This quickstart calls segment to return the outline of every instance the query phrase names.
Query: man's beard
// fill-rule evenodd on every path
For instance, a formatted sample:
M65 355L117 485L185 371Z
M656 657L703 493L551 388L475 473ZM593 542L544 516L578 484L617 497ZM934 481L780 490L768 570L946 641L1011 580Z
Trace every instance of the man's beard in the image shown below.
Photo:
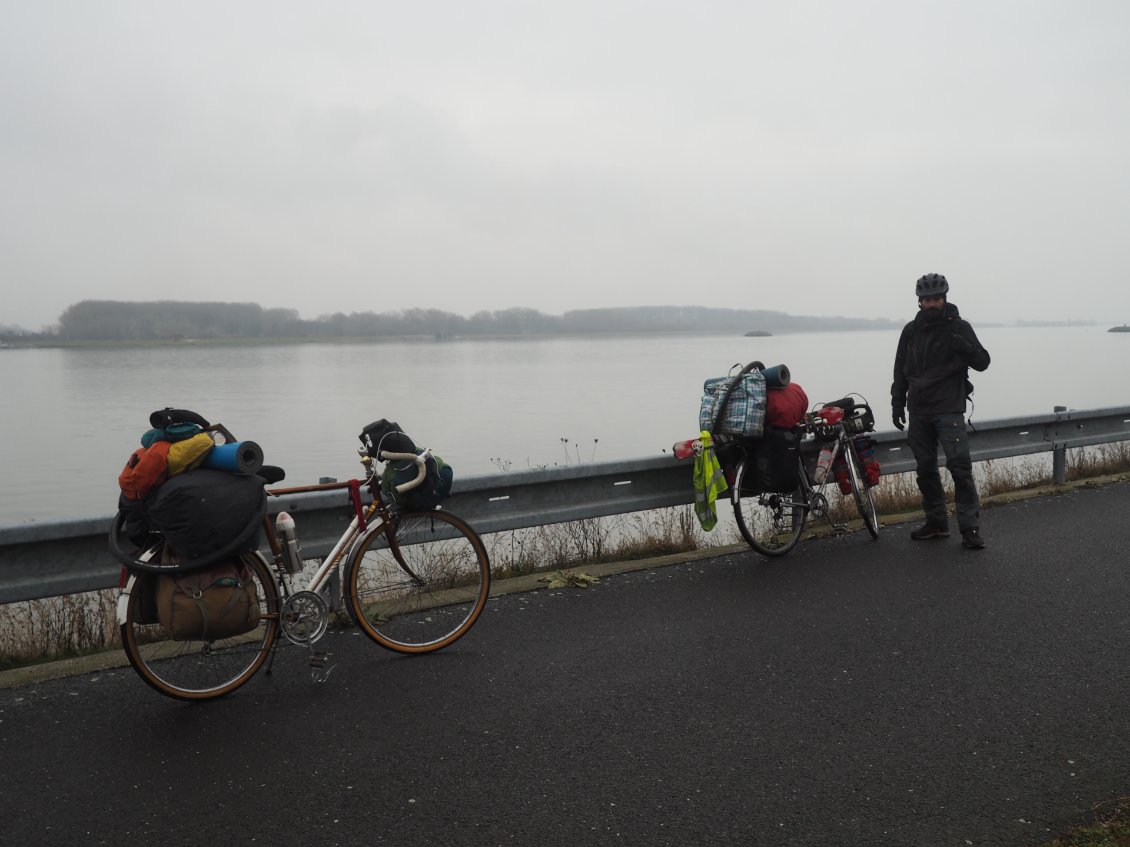
M936 322L941 319L944 311L944 307L940 307L922 308L923 320L930 322Z

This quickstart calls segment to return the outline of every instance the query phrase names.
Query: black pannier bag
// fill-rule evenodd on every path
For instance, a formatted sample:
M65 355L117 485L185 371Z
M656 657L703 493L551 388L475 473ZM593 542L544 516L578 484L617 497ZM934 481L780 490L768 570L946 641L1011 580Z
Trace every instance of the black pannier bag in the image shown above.
M168 547L188 568L205 565L236 553L254 549L257 545L259 528L266 511L266 496L263 479L258 476L203 468L185 472L170 479L161 486L148 505L148 516L153 528L162 534Z
M794 430L766 426L761 439L747 442L753 461L752 485L755 491L786 493L795 491L800 483L798 457L800 434Z

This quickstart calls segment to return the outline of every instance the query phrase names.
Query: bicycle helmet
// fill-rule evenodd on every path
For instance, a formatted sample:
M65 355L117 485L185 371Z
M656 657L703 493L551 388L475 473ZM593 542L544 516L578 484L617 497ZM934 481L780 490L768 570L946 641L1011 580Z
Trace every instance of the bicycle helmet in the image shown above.
M916 283L916 295L918 298L944 296L948 293L949 289L948 281L944 275L934 273L930 273L919 278Z

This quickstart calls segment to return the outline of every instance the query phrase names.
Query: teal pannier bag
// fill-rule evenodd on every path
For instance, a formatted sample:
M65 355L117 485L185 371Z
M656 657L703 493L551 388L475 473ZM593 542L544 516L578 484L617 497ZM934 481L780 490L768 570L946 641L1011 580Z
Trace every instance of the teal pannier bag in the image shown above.
M760 438L764 430L767 405L765 376L760 369L755 369L740 374L705 380L698 421L700 429L716 435L721 433L748 438Z

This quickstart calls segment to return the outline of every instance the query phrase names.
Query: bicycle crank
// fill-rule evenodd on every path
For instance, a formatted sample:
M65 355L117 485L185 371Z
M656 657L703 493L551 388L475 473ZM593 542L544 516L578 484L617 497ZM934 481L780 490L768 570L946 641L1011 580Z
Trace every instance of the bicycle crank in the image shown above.
M281 619L283 634L291 643L302 646L313 644L326 632L329 620L329 611L326 602L319 594L309 591L300 591L287 597L282 607Z
M827 514L829 506L826 496L820 492L812 491L809 497L809 506L811 514L818 519L823 519Z

